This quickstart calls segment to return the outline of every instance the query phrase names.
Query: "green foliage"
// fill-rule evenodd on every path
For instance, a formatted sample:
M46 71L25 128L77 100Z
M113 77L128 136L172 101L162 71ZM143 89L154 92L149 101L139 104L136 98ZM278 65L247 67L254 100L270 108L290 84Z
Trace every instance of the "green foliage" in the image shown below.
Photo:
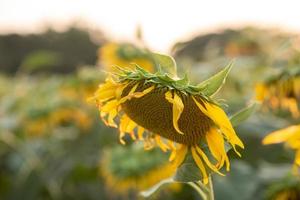
M221 88L225 82L226 79L230 71L233 66L233 62L229 63L224 69L208 79L202 82L198 85L197 86L205 96L211 96L217 93Z
M237 126L238 125L242 122L248 119L256 110L258 106L258 103L255 103L255 102L251 104L247 107L239 111L232 116L231 115L230 120L233 126Z
M56 52L50 51L44 50L46 51L41 50L39 51L30 53L22 62L21 67L21 69L27 71L32 72L40 70L45 70L43 71L49 70L54 67L61 65L61 60L60 56Z
M97 58L97 47L103 43L103 39L98 40L97 44L90 38L89 30L85 30L81 28L72 27L64 32L57 32L50 29L43 33L39 34L20 35L16 34L0 35L0 71L13 74L16 73L23 64L28 64L26 68L36 67L29 64L35 65L56 64L49 66L51 69L47 68L47 72L64 73L75 72L79 65L95 65ZM44 52L42 54L33 55L39 52ZM102 38L101 34L97 33L100 38ZM28 63L28 59L30 59L30 63Z

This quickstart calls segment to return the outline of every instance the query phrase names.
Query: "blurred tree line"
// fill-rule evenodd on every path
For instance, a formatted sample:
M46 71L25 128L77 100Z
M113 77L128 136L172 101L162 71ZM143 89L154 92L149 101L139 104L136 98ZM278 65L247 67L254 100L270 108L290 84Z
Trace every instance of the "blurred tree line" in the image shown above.
M13 74L19 71L27 71L34 72L43 71L59 73L67 73L72 72L80 65L94 65L97 59L97 50L105 40L103 39L96 41L92 39L90 31L74 26L63 32L55 31L51 29L39 34L30 34L26 35L14 34L0 35L0 72L3 72ZM103 38L100 32L101 36L97 36L97 38Z

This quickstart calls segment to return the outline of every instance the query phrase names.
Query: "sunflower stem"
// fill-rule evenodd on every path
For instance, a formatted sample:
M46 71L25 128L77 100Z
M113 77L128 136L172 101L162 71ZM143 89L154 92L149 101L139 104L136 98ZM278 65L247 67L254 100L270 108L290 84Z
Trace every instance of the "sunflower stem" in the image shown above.
M206 192L204 191L203 190L200 186L200 185L195 182L188 182L189 185L196 190L199 195L200 195L203 200L208 200L207 196L208 197Z
M208 182L209 191L208 194L208 200L214 200L214 191L213 186L212 177L210 174Z

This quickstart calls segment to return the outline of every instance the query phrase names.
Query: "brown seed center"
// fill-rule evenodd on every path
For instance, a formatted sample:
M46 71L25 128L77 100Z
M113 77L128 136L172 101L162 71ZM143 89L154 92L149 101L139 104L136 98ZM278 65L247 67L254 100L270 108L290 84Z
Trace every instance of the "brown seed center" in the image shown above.
M182 113L178 122L179 129L185 134L183 135L176 131L173 125L173 120L172 104L168 102L165 98L165 94L168 90L165 86L160 88L156 88L149 93L144 96L140 98L133 98L127 101L121 105L125 113L135 122L139 125L152 132L160 135L175 142L190 145L198 143L200 138L204 136L209 129L213 122L205 115L201 112L195 103L190 95L186 95L178 92L177 94L181 97L184 105L184 109ZM122 93L122 97L127 95L131 88L137 83L132 83L127 86ZM149 84L140 83L136 91L142 91L147 88L153 84ZM199 99L201 97L195 97Z

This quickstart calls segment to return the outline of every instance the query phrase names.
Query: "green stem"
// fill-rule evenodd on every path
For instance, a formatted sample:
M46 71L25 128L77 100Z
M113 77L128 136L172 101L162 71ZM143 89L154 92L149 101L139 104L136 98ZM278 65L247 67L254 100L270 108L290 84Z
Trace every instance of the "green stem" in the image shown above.
M205 185L201 182L200 181L196 182L189 182L188 184L195 189L202 198L204 200L214 200L214 193L212 179L210 175L209 177L208 184L207 186Z
M210 175L209 178L208 185L209 189L208 196L208 200L214 200L214 192L212 178Z
M194 188L197 192L202 198L204 200L209 200L207 199L207 195L199 186L199 185L194 182L188 182L189 185Z

